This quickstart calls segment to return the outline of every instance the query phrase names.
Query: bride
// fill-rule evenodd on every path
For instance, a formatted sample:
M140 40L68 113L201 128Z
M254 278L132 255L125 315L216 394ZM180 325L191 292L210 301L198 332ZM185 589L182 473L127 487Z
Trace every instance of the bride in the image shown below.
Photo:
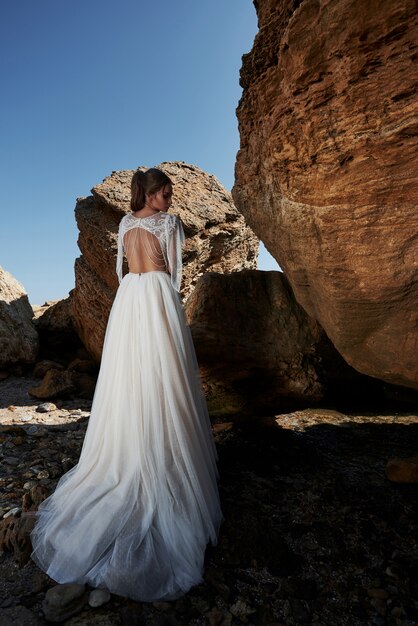
M145 172L135 171L131 186L131 213L123 217L119 225L117 269L120 284L108 320L100 369L87 430L78 463L61 477L53 494L40 504L31 536L33 550L31 557L40 568L58 583L86 583L138 601L168 600L177 598L202 581L205 548L209 540L215 546L222 518L217 483L217 456L190 331L186 323L179 293L182 269L181 246L184 236L181 222L177 216L167 213L172 201L172 181L160 169L152 168ZM129 273L122 277L123 253L128 261Z

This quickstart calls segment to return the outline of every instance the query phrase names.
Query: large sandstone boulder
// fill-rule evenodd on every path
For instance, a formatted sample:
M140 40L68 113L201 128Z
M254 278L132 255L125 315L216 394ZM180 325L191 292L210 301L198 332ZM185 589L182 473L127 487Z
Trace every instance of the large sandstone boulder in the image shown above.
M234 205L230 194L213 175L207 174L197 167L180 162L167 162L157 166L166 172L174 183L173 205L170 211L180 216L184 225L186 240L183 253L184 266L182 296L187 299L199 277L206 271L230 272L246 268L255 268L258 250L258 241ZM119 223L124 214L130 211L130 186L133 170L114 172L101 183L92 189L92 196L78 200L75 211L80 232L78 242L82 255L76 260L75 267L76 284L72 299L72 318L77 331L84 344L96 360L100 358L109 311L118 285L115 269L117 233Z
M241 145L236 164L236 182L233 192L234 202L285 272L298 301L311 316L318 320L346 361L360 371L395 384L418 388L418 209L418 97L418 10L415 0L383 0L379 4L357 0L302 0L257 0L259 31L250 54L245 55L240 79L244 90L238 109Z
M202 382L210 412L213 416L269 414L296 406L306 406L321 400L331 386L342 380L347 391L353 381L353 372L336 351L317 322L308 316L295 300L287 280L281 272L245 270L230 274L207 273L200 280L185 306L186 316L191 329L199 363Z
M17 363L30 363L35 360L38 350L38 335L32 322L33 311L24 288L12 275L0 267L0 367L4 368Z

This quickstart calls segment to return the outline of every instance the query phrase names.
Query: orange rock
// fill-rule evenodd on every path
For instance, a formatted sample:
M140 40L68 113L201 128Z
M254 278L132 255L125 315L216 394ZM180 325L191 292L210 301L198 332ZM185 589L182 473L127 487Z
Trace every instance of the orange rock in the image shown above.
M166 172L174 184L173 206L170 211L180 216L184 226L186 237L183 254L184 264L182 290L183 297L187 298L192 291L198 278L206 271L230 272L246 268L255 268L257 263L258 241L233 203L231 195L214 176L206 173L198 167L181 162L166 162L157 166ZM130 186L133 169L114 173L92 189L93 196L78 200L75 212L80 232L78 242L82 255L75 261L76 288L72 293L72 318L78 334L91 355L99 362L109 313L118 284L115 270L117 230L120 220L129 210Z
M233 190L234 202L285 272L297 299L310 316L318 320L339 352L358 371L394 384L418 388L417 334L418 316L417 272L418 268L418 176L418 116L416 44L418 40L418 8L415 0L382 0L379 5L361 0L335 0L331 2L256 0L259 28L251 53L244 55L240 81L244 90L238 109L241 145L236 164L236 183Z
M45 375L40 385L29 389L29 394L34 397L41 399L47 399L65 395L72 393L75 389L72 373L68 371L62 371L54 369L49 369Z
M394 457L387 462L386 472L387 477L390 481L404 483L418 483L418 455L406 458L402 458Z

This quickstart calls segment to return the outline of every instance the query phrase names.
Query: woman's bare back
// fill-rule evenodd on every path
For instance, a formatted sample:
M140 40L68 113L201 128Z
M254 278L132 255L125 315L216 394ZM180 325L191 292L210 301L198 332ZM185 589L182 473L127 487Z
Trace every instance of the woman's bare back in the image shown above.
M153 271L167 271L167 269L163 253L161 248L159 239L145 228L138 226L125 233L123 243L130 273L143 273Z
M139 274L155 271L162 271L170 274L173 287L179 292L181 282L182 264L181 247L185 237L181 222L176 215L161 212L156 214L140 217L129 214L125 215L120 222L118 234L118 248L116 270L120 283L123 277L123 256L125 255L128 262L129 272Z

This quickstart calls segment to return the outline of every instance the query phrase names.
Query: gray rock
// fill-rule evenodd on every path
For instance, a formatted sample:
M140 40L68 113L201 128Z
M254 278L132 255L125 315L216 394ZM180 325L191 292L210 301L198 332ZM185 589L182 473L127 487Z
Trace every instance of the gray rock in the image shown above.
M106 603L110 600L111 595L109 591L104 589L95 589L90 593L88 603L91 607L96 608L101 606Z
M81 612L87 600L87 595L85 592L85 585L73 583L66 583L57 585L49 589L45 596L42 606L46 620L53 622L61 622Z
M8 457L4 457L3 461L7 464L12 465L18 465L19 461L19 457L9 456Z
M3 519L5 519L12 516L16 516L21 513L22 509L21 507L15 507L11 509L8 512L3 515Z
M44 479L49 478L49 474L48 470L42 470L40 471L39 471L36 477L38 478L36 479Z
M23 485L23 489L28 490L29 490L38 483L34 480L28 480L30 481L26 481Z
M230 613L241 621L247 621L248 617L252 614L256 612L256 609L252 608L245 602L243 598L238 598L236 602L229 608Z
M50 402L44 402L37 406L36 411L42 413L50 412L53 411L57 410L57 406L54 403Z

